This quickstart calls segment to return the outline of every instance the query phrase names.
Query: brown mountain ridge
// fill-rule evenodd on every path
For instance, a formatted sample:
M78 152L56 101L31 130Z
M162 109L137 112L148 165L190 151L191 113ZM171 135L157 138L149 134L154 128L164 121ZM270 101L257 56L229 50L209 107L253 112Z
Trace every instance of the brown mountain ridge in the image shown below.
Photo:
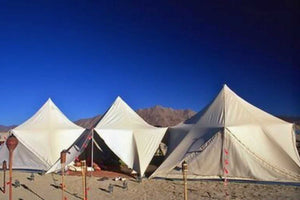
M136 110L137 114L138 114L148 123L154 126L160 127L164 127L173 126L193 116L196 112L192 110L188 109L181 109L183 110L178 109L178 110L170 108L166 108L161 106L155 106L153 107L144 109L140 109ZM95 126L99 121L100 120L102 115L97 115L97 116L90 118L82 119L75 121L76 124L85 128L91 128Z
M148 123L154 126L161 127L166 127L173 126L193 116L196 112L192 110L188 109L176 109L168 108L161 106L154 106L154 107L142 109L138 109L136 112ZM94 127L100 120L102 116L103 115L97 115L97 116L89 118L82 119L75 121L76 124L82 127L90 129ZM296 130L298 134L297 135L296 134L298 151L300 152L300 117L299 117L277 116L280 118L286 121L291 122L296 124ZM0 132L6 132L15 127L17 126L4 126L0 125Z
M154 126L160 127L164 127L173 126L193 116L196 112L190 109L178 109L168 108L158 105L150 108L140 109L136 110L137 113L148 123ZM95 126L99 121L100 120L102 115L98 115L93 117L89 118L82 119L75 121L76 124L85 128L91 128ZM296 117L278 116L280 118L289 122L295 123L297 126L297 128L300 128L300 117ZM6 126L0 125L0 132L5 132L17 126L14 125L12 126Z

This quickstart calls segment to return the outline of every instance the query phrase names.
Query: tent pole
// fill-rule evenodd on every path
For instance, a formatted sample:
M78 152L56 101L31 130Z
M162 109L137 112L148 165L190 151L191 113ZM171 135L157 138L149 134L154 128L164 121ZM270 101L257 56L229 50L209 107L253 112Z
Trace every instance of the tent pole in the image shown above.
M61 172L62 182L61 186L62 192L62 200L65 200L65 180L64 178L65 174L66 158L67 151L65 150L63 150L60 155L61 167Z
M183 161L182 166L183 179L184 183L184 200L185 200L189 199L187 197L187 162L185 161Z

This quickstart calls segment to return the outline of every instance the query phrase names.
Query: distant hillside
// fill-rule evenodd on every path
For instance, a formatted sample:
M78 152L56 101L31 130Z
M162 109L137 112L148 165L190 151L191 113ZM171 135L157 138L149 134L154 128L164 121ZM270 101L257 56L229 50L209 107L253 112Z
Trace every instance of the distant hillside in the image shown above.
M163 127L173 126L191 117L196 114L196 112L192 110L188 109L182 110L177 109L177 110L171 108L167 108L160 106L155 106L155 107L143 109L139 109L136 111L145 121L154 126Z
M74 122L76 124L80 126L85 128L90 129L96 126L100 119L101 119L102 115L98 115L96 116L91 118L81 119Z
M277 116L280 118L291 123L295 123L298 130L300 130L300 117L296 117L286 116Z
M7 132L12 129L16 127L16 125L8 126L6 126L0 125L0 132Z
M187 110L176 110L171 108L167 108L160 106L155 106L155 107L143 109L139 109L136 111L145 121L154 126L163 127L173 126L191 117L196 113L195 111L186 109ZM101 119L101 115L97 115L99 116L91 117L93 118L82 119L75 122L76 124L85 128L91 128L95 126L99 121ZM296 117L278 116L280 118L286 121L297 124L296 125L297 133L299 133L300 129L300 117ZM296 143L299 154L300 154L300 135L296 136L297 143Z
M155 106L155 107L143 109L138 109L137 112L145 121L154 126L163 127L173 126L193 116L196 112L192 110L187 109L183 110L178 110L170 108L166 108L161 106ZM97 115L97 116L90 118L82 119L75 121L76 124L85 128L92 128L98 123L101 118L102 115ZM300 131L300 117L279 116L279 118L289 122L297 124L296 125L297 133L299 133ZM15 125L11 126L6 126L0 125L0 132L6 132L15 127L17 127ZM300 151L300 135L297 135L297 146L299 153Z
M154 126L163 127L172 126L177 124L189 118L195 114L197 112L195 112L191 110L176 110L171 108L167 108L160 106L155 106L155 107L144 109L138 109L136 112L148 123ZM99 121L101 119L101 115L97 115L97 116L90 118L85 119L81 119L77 121L75 121L76 124L85 128L91 128L95 126Z
M165 127L169 126L173 126L189 118L195 114L196 112L192 110L188 109L181 110L177 109L167 108L160 106L154 106L154 107L143 109L139 109L136 111L145 121L154 126ZM82 119L75 121L76 124L85 128L91 128L95 126L99 121L100 120L102 115L98 115L94 117L83 119ZM296 123L298 131L299 129L300 131L300 117L279 116L279 118L289 122ZM6 126L0 125L0 132L6 132L15 127L17 127L14 125L10 126Z

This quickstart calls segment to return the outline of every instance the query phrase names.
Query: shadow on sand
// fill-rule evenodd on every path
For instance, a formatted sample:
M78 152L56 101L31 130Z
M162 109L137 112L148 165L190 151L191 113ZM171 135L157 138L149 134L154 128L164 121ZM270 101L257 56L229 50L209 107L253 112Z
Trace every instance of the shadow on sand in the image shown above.
M30 192L39 198L39 199L44 200L46 200L44 198L39 195L27 186L25 184L21 184L22 187L26 190Z
M75 193L72 193L67 190L64 190L65 192L79 199L82 199L83 200L83 198L77 195L79 194ZM57 189L61 189L60 190L62 189L61 186L56 185L52 184L49 185Z
M110 191L106 189L102 188L100 188L98 189L107 193L110 193Z

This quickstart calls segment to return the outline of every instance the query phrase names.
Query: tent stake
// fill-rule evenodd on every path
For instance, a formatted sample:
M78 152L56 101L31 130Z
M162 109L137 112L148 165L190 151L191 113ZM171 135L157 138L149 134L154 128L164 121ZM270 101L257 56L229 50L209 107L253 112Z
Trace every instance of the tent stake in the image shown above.
M186 161L183 161L182 165L182 169L184 184L184 200L187 200L187 165Z
M13 156L13 152L16 147L18 144L18 140L14 135L10 135L8 139L6 140L6 144L9 151L9 200L12 200L12 172Z

